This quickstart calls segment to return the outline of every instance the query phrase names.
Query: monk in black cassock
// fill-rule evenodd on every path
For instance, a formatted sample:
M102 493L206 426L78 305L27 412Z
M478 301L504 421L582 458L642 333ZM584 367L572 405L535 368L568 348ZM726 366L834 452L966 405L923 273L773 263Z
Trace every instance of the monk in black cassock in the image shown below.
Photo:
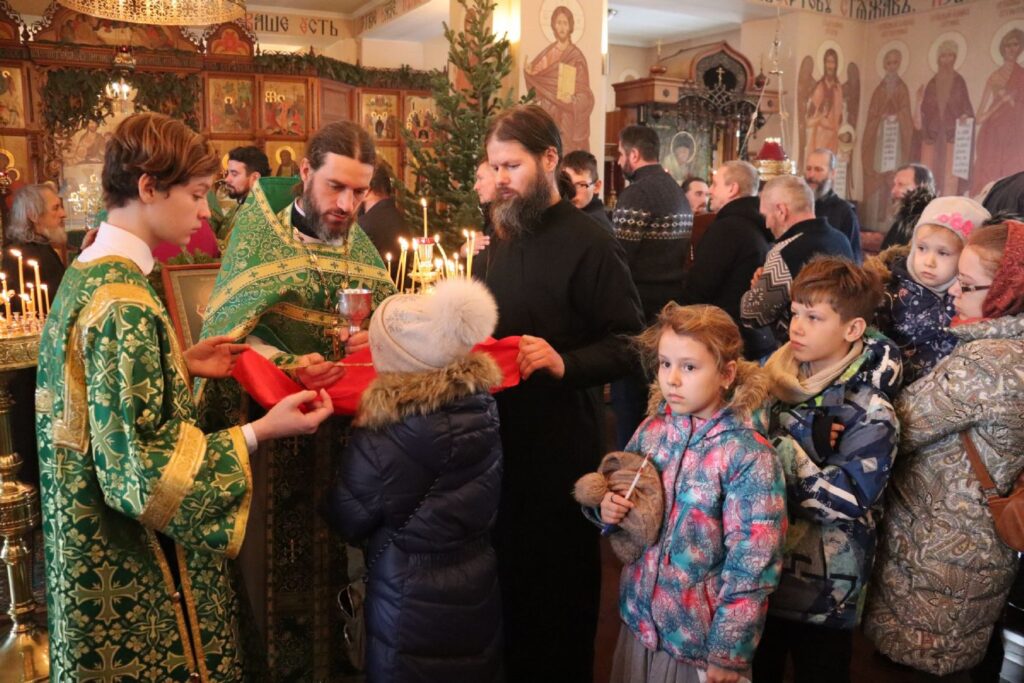
M495 537L505 619L507 676L509 681L591 683L600 586L598 530L585 520L571 494L576 478L595 470L606 447L602 386L630 371L633 351L628 338L642 329L640 301L620 246L606 231L568 201L559 199L555 176L562 150L558 126L542 108L531 104L506 110L491 124L486 139L487 158L496 175L497 195L491 208L496 230L484 278L500 306L496 338L522 334L519 359L523 383L497 395L504 455L504 483Z

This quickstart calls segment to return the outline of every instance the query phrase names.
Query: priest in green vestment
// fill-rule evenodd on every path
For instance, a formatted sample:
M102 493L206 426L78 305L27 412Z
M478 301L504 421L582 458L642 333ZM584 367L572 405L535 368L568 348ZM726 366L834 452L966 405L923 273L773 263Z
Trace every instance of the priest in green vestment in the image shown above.
M369 186L376 155L371 137L355 123L339 122L322 127L312 138L300 166L300 184L292 178L261 178L239 211L206 314L202 337L225 335L244 342L313 389L332 385L343 373L333 362L335 343L330 331L341 323L336 309L339 291L346 288L371 289L374 307L395 291L387 269L370 239L354 222ZM239 560L254 610L257 629L265 640L270 680L342 680L350 668L339 638L343 626L335 597L348 576L345 546L329 533L316 507L331 477L334 460L348 431L348 419L334 417L314 437L284 440L261 450L259 486L255 492L250 534ZM247 416L239 387L232 379L201 385L204 418L210 426L238 423ZM367 345L367 332L356 332L342 345L349 353Z
M221 190L227 197L226 207L217 191L208 193L211 215L209 221L218 241L219 248L223 251L229 239L239 210L254 186L261 177L268 177L272 176L268 158L262 150L254 146L240 146L230 150L227 155L227 164Z
M239 602L228 561L237 555L246 531L253 488L250 454L261 440L314 431L332 410L327 394L304 415L298 408L317 397L311 390L290 396L256 422L206 434L197 427L191 378L228 376L236 354L247 347L214 336L183 352L165 308L145 277L153 268L152 248L164 240L184 245L209 213L205 198L219 161L206 141L183 124L160 114L140 114L122 121L107 145L102 183L109 213L94 242L67 271L41 335L36 396L36 415L46 567L51 679L55 681L242 681L244 671L239 640Z

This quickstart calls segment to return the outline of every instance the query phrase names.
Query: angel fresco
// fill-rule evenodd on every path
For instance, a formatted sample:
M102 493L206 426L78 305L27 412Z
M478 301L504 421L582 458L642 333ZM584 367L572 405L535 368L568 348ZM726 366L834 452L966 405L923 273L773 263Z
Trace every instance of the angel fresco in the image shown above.
M859 68L852 62L847 64L845 84L839 81L840 57L838 50L829 46L824 52L822 60L822 77L815 81L813 74L813 58L809 55L804 58L799 69L798 88L800 145L804 159L817 148L826 148L838 154L840 143L840 132L844 124L849 124L855 131L859 112L860 82Z

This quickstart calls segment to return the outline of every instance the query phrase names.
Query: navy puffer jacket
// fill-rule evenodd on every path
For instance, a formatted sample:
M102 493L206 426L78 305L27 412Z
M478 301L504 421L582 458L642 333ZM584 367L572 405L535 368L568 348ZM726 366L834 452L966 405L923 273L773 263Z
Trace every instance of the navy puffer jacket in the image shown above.
M411 374L381 374L364 393L348 449L342 453L338 478L327 498L327 517L334 530L349 542L366 542L366 558L370 565L365 609L367 645L366 671L368 683L426 682L481 683L501 680L501 611L496 562L490 539L499 501L502 467L497 408L487 389L501 382L501 372L489 357L472 353L468 358L435 372Z

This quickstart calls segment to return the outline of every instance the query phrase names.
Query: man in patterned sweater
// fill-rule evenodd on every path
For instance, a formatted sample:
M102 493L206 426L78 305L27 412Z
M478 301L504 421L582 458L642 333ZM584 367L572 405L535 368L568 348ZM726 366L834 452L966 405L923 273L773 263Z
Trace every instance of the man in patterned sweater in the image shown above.
M693 221L692 211L683 190L658 162L659 140L656 131L645 126L631 125L622 130L619 137L618 163L630 185L621 192L612 219L615 235L625 251L632 276L640 295L645 322L650 324L667 301L680 301L683 291L683 267L689 247ZM612 385L612 403L616 418L618 447L623 448L646 413L648 380L639 366L632 375Z
M763 267L755 272L750 288L741 298L741 318L744 326L759 331L757 348L748 350L748 357L763 357L788 341L788 329L790 318L790 286L805 264L815 255L822 254L853 258L849 240L826 221L815 217L813 192L802 178L791 176L781 176L768 181L761 192L760 211L775 241L767 256Z

